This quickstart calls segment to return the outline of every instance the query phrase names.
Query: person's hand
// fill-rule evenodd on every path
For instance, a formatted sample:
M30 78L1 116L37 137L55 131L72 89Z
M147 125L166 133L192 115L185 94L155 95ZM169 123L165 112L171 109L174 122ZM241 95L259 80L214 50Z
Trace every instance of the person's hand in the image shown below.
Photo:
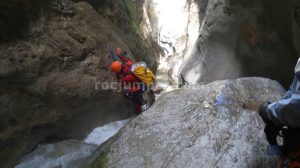
M164 90L163 88L159 87L157 88L156 88L152 90L153 92L154 93L158 94Z
M258 112L261 105L261 103L244 103L243 106L243 108L249 110Z

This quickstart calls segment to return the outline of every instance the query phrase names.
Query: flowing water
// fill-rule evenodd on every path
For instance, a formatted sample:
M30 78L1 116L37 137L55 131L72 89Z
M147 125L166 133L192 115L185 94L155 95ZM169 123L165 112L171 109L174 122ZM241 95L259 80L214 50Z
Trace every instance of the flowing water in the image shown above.
M126 124L129 120L128 118L127 120L123 120L110 123L100 127L94 129L87 137L84 141L86 143L91 144L100 145L104 142L109 138L118 132L118 130Z
M14 168L58 168L81 167L85 167L88 163L89 158L93 155L99 145L100 145L112 136L130 120L128 119L105 124L106 125L96 128L88 135L84 141L72 140L68 140L52 144L48 144L40 145L32 153L28 155L22 160L20 164Z

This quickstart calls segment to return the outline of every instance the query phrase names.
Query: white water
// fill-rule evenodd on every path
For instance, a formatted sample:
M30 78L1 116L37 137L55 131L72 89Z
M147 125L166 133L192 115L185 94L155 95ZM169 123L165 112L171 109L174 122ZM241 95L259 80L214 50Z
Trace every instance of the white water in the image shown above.
M52 144L40 145L30 154L25 157L20 164L14 168L55 168L59 167L59 168L82 167L86 167L86 160L91 157L99 145L100 145L111 137L119 131L119 129L123 127L129 120L130 119L118 121L106 124L106 125L96 128L88 135L84 141L70 140L60 142Z
M129 120L128 119L126 120L118 121L110 123L100 127L94 129L87 137L84 141L86 143L91 144L100 145L108 139L119 131L119 129L123 127Z
M75 165L81 162L81 160L85 159L91 156L96 149L98 147L94 145L85 144L79 141L72 140L68 140L68 141L59 142L59 143L43 145L39 145L37 149L23 159L22 163L16 166L15 168L55 168L57 167L62 168L75 167Z
M169 80L169 76L168 71L169 69L167 59L163 57L161 57L160 60L156 75L157 84L156 85L157 88L161 88L164 90L155 96L160 96L165 93L168 92L169 92L178 88L176 85L172 85Z

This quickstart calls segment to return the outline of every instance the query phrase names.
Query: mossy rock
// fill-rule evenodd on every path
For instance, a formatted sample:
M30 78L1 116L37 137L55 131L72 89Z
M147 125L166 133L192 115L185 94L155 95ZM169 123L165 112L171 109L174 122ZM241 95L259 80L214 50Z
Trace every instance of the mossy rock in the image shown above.
M93 163L92 167L95 168L107 168L108 166L108 155L110 151L111 147L112 144L120 138L121 134L123 128L121 128L121 129L118 133L113 136L108 140L101 145L97 151L99 153L94 156L98 156L93 158Z
M101 152L95 161L93 165L93 168L106 168L107 166L107 154L104 150L103 152Z
M131 0L124 0L124 1L129 12L129 13L131 20L131 27L132 31L137 32L138 28L136 20L136 17L134 5L129 1Z

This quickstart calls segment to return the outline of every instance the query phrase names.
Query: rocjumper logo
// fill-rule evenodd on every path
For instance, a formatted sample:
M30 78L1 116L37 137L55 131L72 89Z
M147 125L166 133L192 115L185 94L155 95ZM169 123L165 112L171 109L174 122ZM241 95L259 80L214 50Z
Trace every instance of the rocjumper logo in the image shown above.
M152 85L145 85L145 84L141 82L129 83L123 84L120 82L101 82L94 78L95 88L95 90L111 90L115 91L120 92L123 90L127 90L132 89L148 91L148 90L153 89L154 86Z

